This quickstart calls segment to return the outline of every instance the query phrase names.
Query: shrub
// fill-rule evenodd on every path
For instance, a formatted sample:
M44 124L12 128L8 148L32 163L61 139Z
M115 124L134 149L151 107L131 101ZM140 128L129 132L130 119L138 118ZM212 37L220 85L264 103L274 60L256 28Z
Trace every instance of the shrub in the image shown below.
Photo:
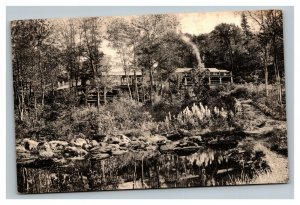
M198 105L194 103L192 107L191 108L187 107L177 114L172 116L170 112L167 116L166 116L164 121L161 125L161 129L164 129L169 132L178 128L182 128L192 130L190 129L195 129L199 128L201 129L206 128L217 129L221 128L225 128L228 124L227 120L230 113L222 108L220 109L216 107L210 110L207 106L203 106L201 102Z

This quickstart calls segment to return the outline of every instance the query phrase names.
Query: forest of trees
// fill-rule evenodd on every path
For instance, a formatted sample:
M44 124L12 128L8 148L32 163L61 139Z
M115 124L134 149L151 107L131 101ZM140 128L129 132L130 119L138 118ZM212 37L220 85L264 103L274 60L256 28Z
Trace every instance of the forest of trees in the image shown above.
M105 19L100 17L91 18L53 20L44 20L40 19L21 21L13 21L11 26L12 40L12 52L16 122L24 127L38 127L41 118L57 118L60 109L68 110L80 106L85 106L87 102L82 102L78 96L78 89L71 89L81 83L82 92L87 95L88 89L86 85L87 80L99 92L103 87L108 89L111 85L103 73L113 69L110 58L102 47L102 41L108 41L111 48L115 49L125 74L132 71L141 70L143 75L151 79L143 84L149 92L150 104L154 102L153 95L163 95L163 89L159 90L154 89L153 82L153 74L157 74L159 83L162 85L170 79L175 69L179 67L197 67L199 63L193 47L183 39L183 35L190 40L192 44L197 46L200 51L200 59L206 68L214 67L232 71L235 84L253 83L257 85L264 84L265 88L265 96L268 96L268 83L276 87L276 101L279 106L283 104L284 80L283 23L282 18L282 12L277 10L267 10L269 11L240 12L241 25L222 23L216 26L210 33L197 35L182 34L180 30L180 23L175 15L151 15L128 18L109 18ZM55 91L58 80L66 75L71 88L59 95ZM128 84L129 98L135 95L139 98L138 93L132 93ZM50 110L54 111L49 114Z

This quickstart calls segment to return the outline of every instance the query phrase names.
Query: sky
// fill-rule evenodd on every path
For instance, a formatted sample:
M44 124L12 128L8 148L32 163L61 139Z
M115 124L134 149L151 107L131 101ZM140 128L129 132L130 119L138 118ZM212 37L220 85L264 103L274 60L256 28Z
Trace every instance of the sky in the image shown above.
M188 33L197 35L211 32L214 28L217 25L221 23L232 23L240 26L241 22L241 18L240 15L234 12L208 12L206 13L185 13L177 14L178 17L181 24L181 29L183 33Z
M236 25L240 26L241 22L241 18L239 13L234 12L207 12L205 13L185 13L173 14L173 15L177 16L179 21L181 25L181 32L184 33L194 34L197 35L205 33L208 33L214 30L215 26L221 23L232 23ZM110 48L107 41L105 39L102 44L102 48L105 54L111 56L114 62L118 62L118 57L114 49Z

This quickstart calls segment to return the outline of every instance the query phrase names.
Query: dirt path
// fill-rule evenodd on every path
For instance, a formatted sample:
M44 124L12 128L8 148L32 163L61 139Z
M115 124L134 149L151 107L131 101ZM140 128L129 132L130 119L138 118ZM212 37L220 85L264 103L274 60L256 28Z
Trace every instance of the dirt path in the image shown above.
M267 116L261 111L257 108L251 104L251 100L241 100L240 103L241 103L244 117L244 121L247 125L247 127L245 130L246 133L260 135L265 134L275 129L285 130L287 129L287 125L286 121L284 121L276 120L268 116Z
M267 164L269 165L271 170L266 173L261 174L251 183L254 184L258 184L279 183L287 183L289 178L288 175L288 159L285 157L281 155L275 153L270 150L266 147L260 142L255 145L254 150L264 151L265 155L264 160L266 160Z
M253 150L262 151L265 153L264 159L270 167L270 171L261 174L251 183L256 184L281 183L288 183L288 158L282 155L275 153L265 146L267 142L266 143L266 139L260 137L275 130L278 129L283 131L287 129L287 125L286 121L276 120L266 115L256 107L252 105L250 100L241 100L240 103L241 103L243 112L245 119L250 126L244 131L249 134L253 134L253 136L260 136L259 139L253 138L256 142Z

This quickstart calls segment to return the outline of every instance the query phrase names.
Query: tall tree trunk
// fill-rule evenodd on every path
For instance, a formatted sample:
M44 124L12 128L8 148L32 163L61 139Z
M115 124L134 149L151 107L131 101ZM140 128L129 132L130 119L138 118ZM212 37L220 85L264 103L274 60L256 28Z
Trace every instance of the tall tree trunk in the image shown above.
M278 60L277 51L276 42L276 38L274 35L272 39L273 49L273 63L275 71L275 73L277 84L278 100L280 105L282 105L282 95L281 84L281 80L279 71L278 66Z
M41 104L43 109L44 105L45 89L45 83L44 74L42 66L41 51L39 47L39 60L38 64L40 72L41 83L42 99Z
M154 69L150 68L150 94L149 92L150 98L150 103L152 106L153 102L153 95L152 97L153 91L153 70Z
M99 112L100 104L100 95L99 88L97 88L97 109Z
M268 51L266 45L264 48L264 63L265 79L265 87L266 97L268 97Z
M231 48L230 42L225 41L227 42L227 44L229 51L231 64L231 68L232 72L235 72L234 67L234 59L232 47Z
M42 102L41 103L43 109L44 106L45 92L45 84L43 81L42 88Z
M18 98L19 100L19 106L20 120L23 121L24 117L24 92L23 88L20 92L20 97Z

